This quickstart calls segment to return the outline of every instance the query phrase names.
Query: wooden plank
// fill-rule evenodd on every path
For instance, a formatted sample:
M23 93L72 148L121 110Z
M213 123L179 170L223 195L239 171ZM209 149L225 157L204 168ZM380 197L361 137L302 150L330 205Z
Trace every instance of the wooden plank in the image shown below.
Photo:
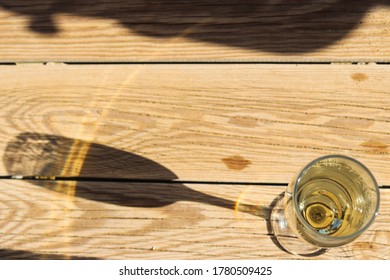
M390 68L384 65L188 65L94 65L90 66L46 65L0 66L0 124L0 149L3 156L0 162L0 174L84 176L195 180L200 181L288 182L301 167L316 157L327 154L344 154L357 158L370 168L380 184L390 185L388 168L390 143Z
M0 183L0 199L1 203L0 232L2 239L0 258L48 258L149 259L257 259L261 258L284 259L304 258L291 255L281 250L273 241L268 219L270 205L279 198L284 188L268 186L255 187L224 185L176 185L160 184L143 185L116 183L97 183L77 182L75 186L68 182L67 188L77 187L74 194L53 191L64 188L65 182L35 182L3 180ZM380 214L370 229L352 243L342 247L332 249L314 259L390 259L390 234L388 230L390 222L389 191L383 189Z
M214 1L196 0L198 1L162 0L150 2L141 0L93 1L29 0L15 0L0 2L0 61L6 62L37 61L244 61L390 61L389 28L390 9L387 2L374 0L348 1L335 0L295 1L282 0L274 1Z

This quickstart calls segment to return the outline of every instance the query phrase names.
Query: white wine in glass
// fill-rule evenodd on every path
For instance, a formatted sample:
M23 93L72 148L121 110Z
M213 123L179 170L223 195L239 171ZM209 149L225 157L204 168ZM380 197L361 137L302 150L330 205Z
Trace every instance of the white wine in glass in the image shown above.
M302 255L311 254L319 251L323 248L327 248L339 246L349 243L359 236L372 224L379 210L379 190L375 179L371 172L360 162L352 158L340 155L331 155L319 158L306 165L289 184L285 193L283 205L279 205L275 208L271 217L275 237L283 248L292 253ZM297 242L295 237L302 239L305 243Z

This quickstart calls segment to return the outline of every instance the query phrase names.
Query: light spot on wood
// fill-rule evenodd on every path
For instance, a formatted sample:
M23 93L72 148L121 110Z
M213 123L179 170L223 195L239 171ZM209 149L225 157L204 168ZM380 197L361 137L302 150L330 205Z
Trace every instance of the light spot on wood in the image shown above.
M335 117L337 118L333 118L327 122L326 121L326 125L332 127L336 128L340 128L357 129L368 128L374 125L375 123L374 121L370 120L364 120L351 118L341 117Z
M234 116L230 118L229 123L237 126L246 127L252 128L257 126L257 122L256 118L248 116Z
M352 74L351 78L355 81L360 82L364 81L368 79L368 76L366 74L362 73L356 73Z
M389 232L375 231L374 240L375 243L384 244L390 244L390 234Z
M236 156L229 157L227 158L223 158L222 161L229 169L239 171L244 169L250 165L251 163L252 162L240 156L236 155Z
M380 149L385 149L389 146L388 145L382 142L377 141L373 140L368 140L370 141L366 141L361 144L361 146L369 148Z

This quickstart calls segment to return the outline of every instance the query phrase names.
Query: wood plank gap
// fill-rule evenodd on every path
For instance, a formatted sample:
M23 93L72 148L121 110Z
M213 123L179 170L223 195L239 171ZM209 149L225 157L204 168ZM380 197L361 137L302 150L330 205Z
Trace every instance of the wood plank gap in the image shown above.
M138 64L153 65L165 64L172 65L180 65L195 64L202 65L206 64L221 65L229 65L233 64L244 65L259 65L263 64L270 65L276 64L277 65L281 65L288 64L293 65L297 64L308 65L314 64L315 65L326 65L334 63L330 61L315 61L311 62L305 61L135 61L133 62L63 62L64 64L69 65L140 65ZM352 64L355 62L349 62Z
M193 64L198 65L265 65L329 65L333 64L352 65L367 65L372 64L385 65L389 65L390 62L382 61L105 61L38 61L23 61L19 62L7 61L3 61L5 62L0 62L0 66L6 65L7 66L14 66L20 64L38 64L49 65L54 64L77 65L189 65Z
M0 176L0 179L7 180L13 180L54 181L74 181L97 182L123 182L127 183L164 184L199 184L222 185L246 185L269 186L277 186L286 187L288 183L262 182L251 182L229 181L216 181L194 180L172 180L154 179L132 178L110 178L75 176L39 176L31 175L33 176L13 175L8 175L4 176Z
M235 185L258 186L265 186L286 187L289 183L273 182L254 182L232 181L218 181L196 180L167 180L135 178L107 178L95 177L73 176L39 176L31 175L33 176L13 175L6 175L4 176L0 176L0 180L13 180L54 181L72 181L95 182L101 182L132 183L151 184L149 183L158 184L196 184L200 185L204 184L213 185ZM390 185L382 185L378 187L381 189L390 189Z
M19 62L7 61L3 61L5 62L0 62L0 66L14 66L20 64L38 64L49 65L54 64L77 65L166 65L189 65L193 64L198 65L265 65L329 65L333 64L352 65L365 65L372 64L385 65L389 65L390 62L384 61L105 61L38 61L23 61Z

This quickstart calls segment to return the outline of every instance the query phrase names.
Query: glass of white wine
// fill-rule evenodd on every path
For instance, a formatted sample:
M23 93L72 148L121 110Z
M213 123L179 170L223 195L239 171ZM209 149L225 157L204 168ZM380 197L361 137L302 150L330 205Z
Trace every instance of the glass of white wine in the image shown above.
M360 162L350 157L339 155L329 155L314 160L304 167L293 179L288 186L283 199L274 207L271 216L272 226L276 240L285 250L298 255L312 255L323 251L329 248L344 245L352 241L362 234L373 222L378 212L380 199L378 185L372 173ZM298 242L298 238L306 242Z

